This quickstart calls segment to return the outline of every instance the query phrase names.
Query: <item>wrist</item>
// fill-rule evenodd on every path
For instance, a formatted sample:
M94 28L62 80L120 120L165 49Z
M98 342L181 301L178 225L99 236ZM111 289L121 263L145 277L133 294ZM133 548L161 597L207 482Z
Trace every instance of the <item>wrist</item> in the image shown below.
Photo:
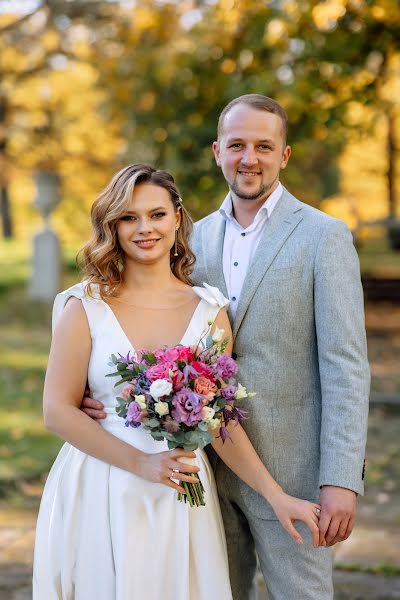
M143 471L145 458L147 457L147 454L131 446L131 450L127 454L127 466L126 470L135 475L140 476Z
M280 485L275 482L273 483L275 484L270 484L265 491L266 492L262 494L268 503L272 506L282 497L285 493L281 487Z

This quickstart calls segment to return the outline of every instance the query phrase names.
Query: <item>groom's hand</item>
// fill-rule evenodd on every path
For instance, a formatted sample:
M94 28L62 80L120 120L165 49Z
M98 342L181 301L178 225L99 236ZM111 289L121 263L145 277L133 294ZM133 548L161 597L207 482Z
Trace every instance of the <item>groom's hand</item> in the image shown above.
M349 489L333 486L323 486L321 489L319 502L321 506L321 513L319 521L320 538L319 539L320 546L332 546L338 542L343 541L349 537L354 526L356 513L356 493Z
M89 396L90 390L87 388L81 404L81 410L87 414L91 418L100 420L106 418L106 414L103 410L104 407L102 403L94 399Z

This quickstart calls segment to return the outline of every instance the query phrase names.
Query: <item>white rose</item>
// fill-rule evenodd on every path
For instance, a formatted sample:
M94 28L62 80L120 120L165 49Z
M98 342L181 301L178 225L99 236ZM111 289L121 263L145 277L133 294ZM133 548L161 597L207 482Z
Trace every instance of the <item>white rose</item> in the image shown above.
M160 397L164 396L169 395L172 390L172 383L166 380L162 379L156 379L151 385L149 391L153 398L157 401Z
M204 406L202 410L202 420L208 423L209 422L212 420L215 414L215 410L213 408L206 406Z
M215 429L220 426L220 420L219 418L215 418L215 419L210 420L208 424L210 430L211 428L211 430Z
M212 336L212 341L216 343L221 342L223 338L225 331L224 329L219 329L217 325L216 328Z
M141 409L145 409L147 408L145 396L141 394L142 395L135 395L134 398L136 402L137 402Z
M167 402L164 402L160 401L155 404L155 411L161 416L163 416L169 413L169 407Z
M234 397L236 400L240 400L248 397L246 387L242 386L239 382L238 387L238 388L234 396Z

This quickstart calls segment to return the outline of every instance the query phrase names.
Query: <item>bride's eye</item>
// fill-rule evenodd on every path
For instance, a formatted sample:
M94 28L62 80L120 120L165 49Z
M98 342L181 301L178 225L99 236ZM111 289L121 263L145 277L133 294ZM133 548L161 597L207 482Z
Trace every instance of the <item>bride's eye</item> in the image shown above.
M120 218L121 221L131 221L135 219L135 217L131 215L125 215Z
M152 216L156 218L160 218L166 215L166 213L164 212L158 212L152 215Z

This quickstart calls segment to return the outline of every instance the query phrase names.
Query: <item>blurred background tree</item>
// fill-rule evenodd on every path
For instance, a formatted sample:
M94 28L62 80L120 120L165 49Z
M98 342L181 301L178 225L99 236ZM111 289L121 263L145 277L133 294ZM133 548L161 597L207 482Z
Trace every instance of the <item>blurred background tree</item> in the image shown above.
M210 148L221 108L235 96L256 91L274 97L285 106L291 123L289 141L293 148L290 166L283 174L284 184L305 201L339 215L350 221L396 217L397 208L397 151L399 128L396 98L400 80L399 63L400 16L397 0L329 0L308 2L289 0L255 3L250 0L186 0L182 2L149 0L123 1L41 1L28 16L4 14L0 37L1 51L0 118L3 212L3 234L11 235L11 215L27 204L32 196L29 173L38 168L54 168L63 176L65 200L56 212L56 224L67 239L81 238L87 230L86 217L90 203L110 173L126 162L147 161L172 171L196 219L218 206L227 188L215 165ZM359 160L356 151L366 156L371 145L377 148L377 156ZM8 182L11 182L14 211L8 210ZM369 185L361 174L367 169L367 179L376 180L376 186ZM16 235L27 234L23 225Z

